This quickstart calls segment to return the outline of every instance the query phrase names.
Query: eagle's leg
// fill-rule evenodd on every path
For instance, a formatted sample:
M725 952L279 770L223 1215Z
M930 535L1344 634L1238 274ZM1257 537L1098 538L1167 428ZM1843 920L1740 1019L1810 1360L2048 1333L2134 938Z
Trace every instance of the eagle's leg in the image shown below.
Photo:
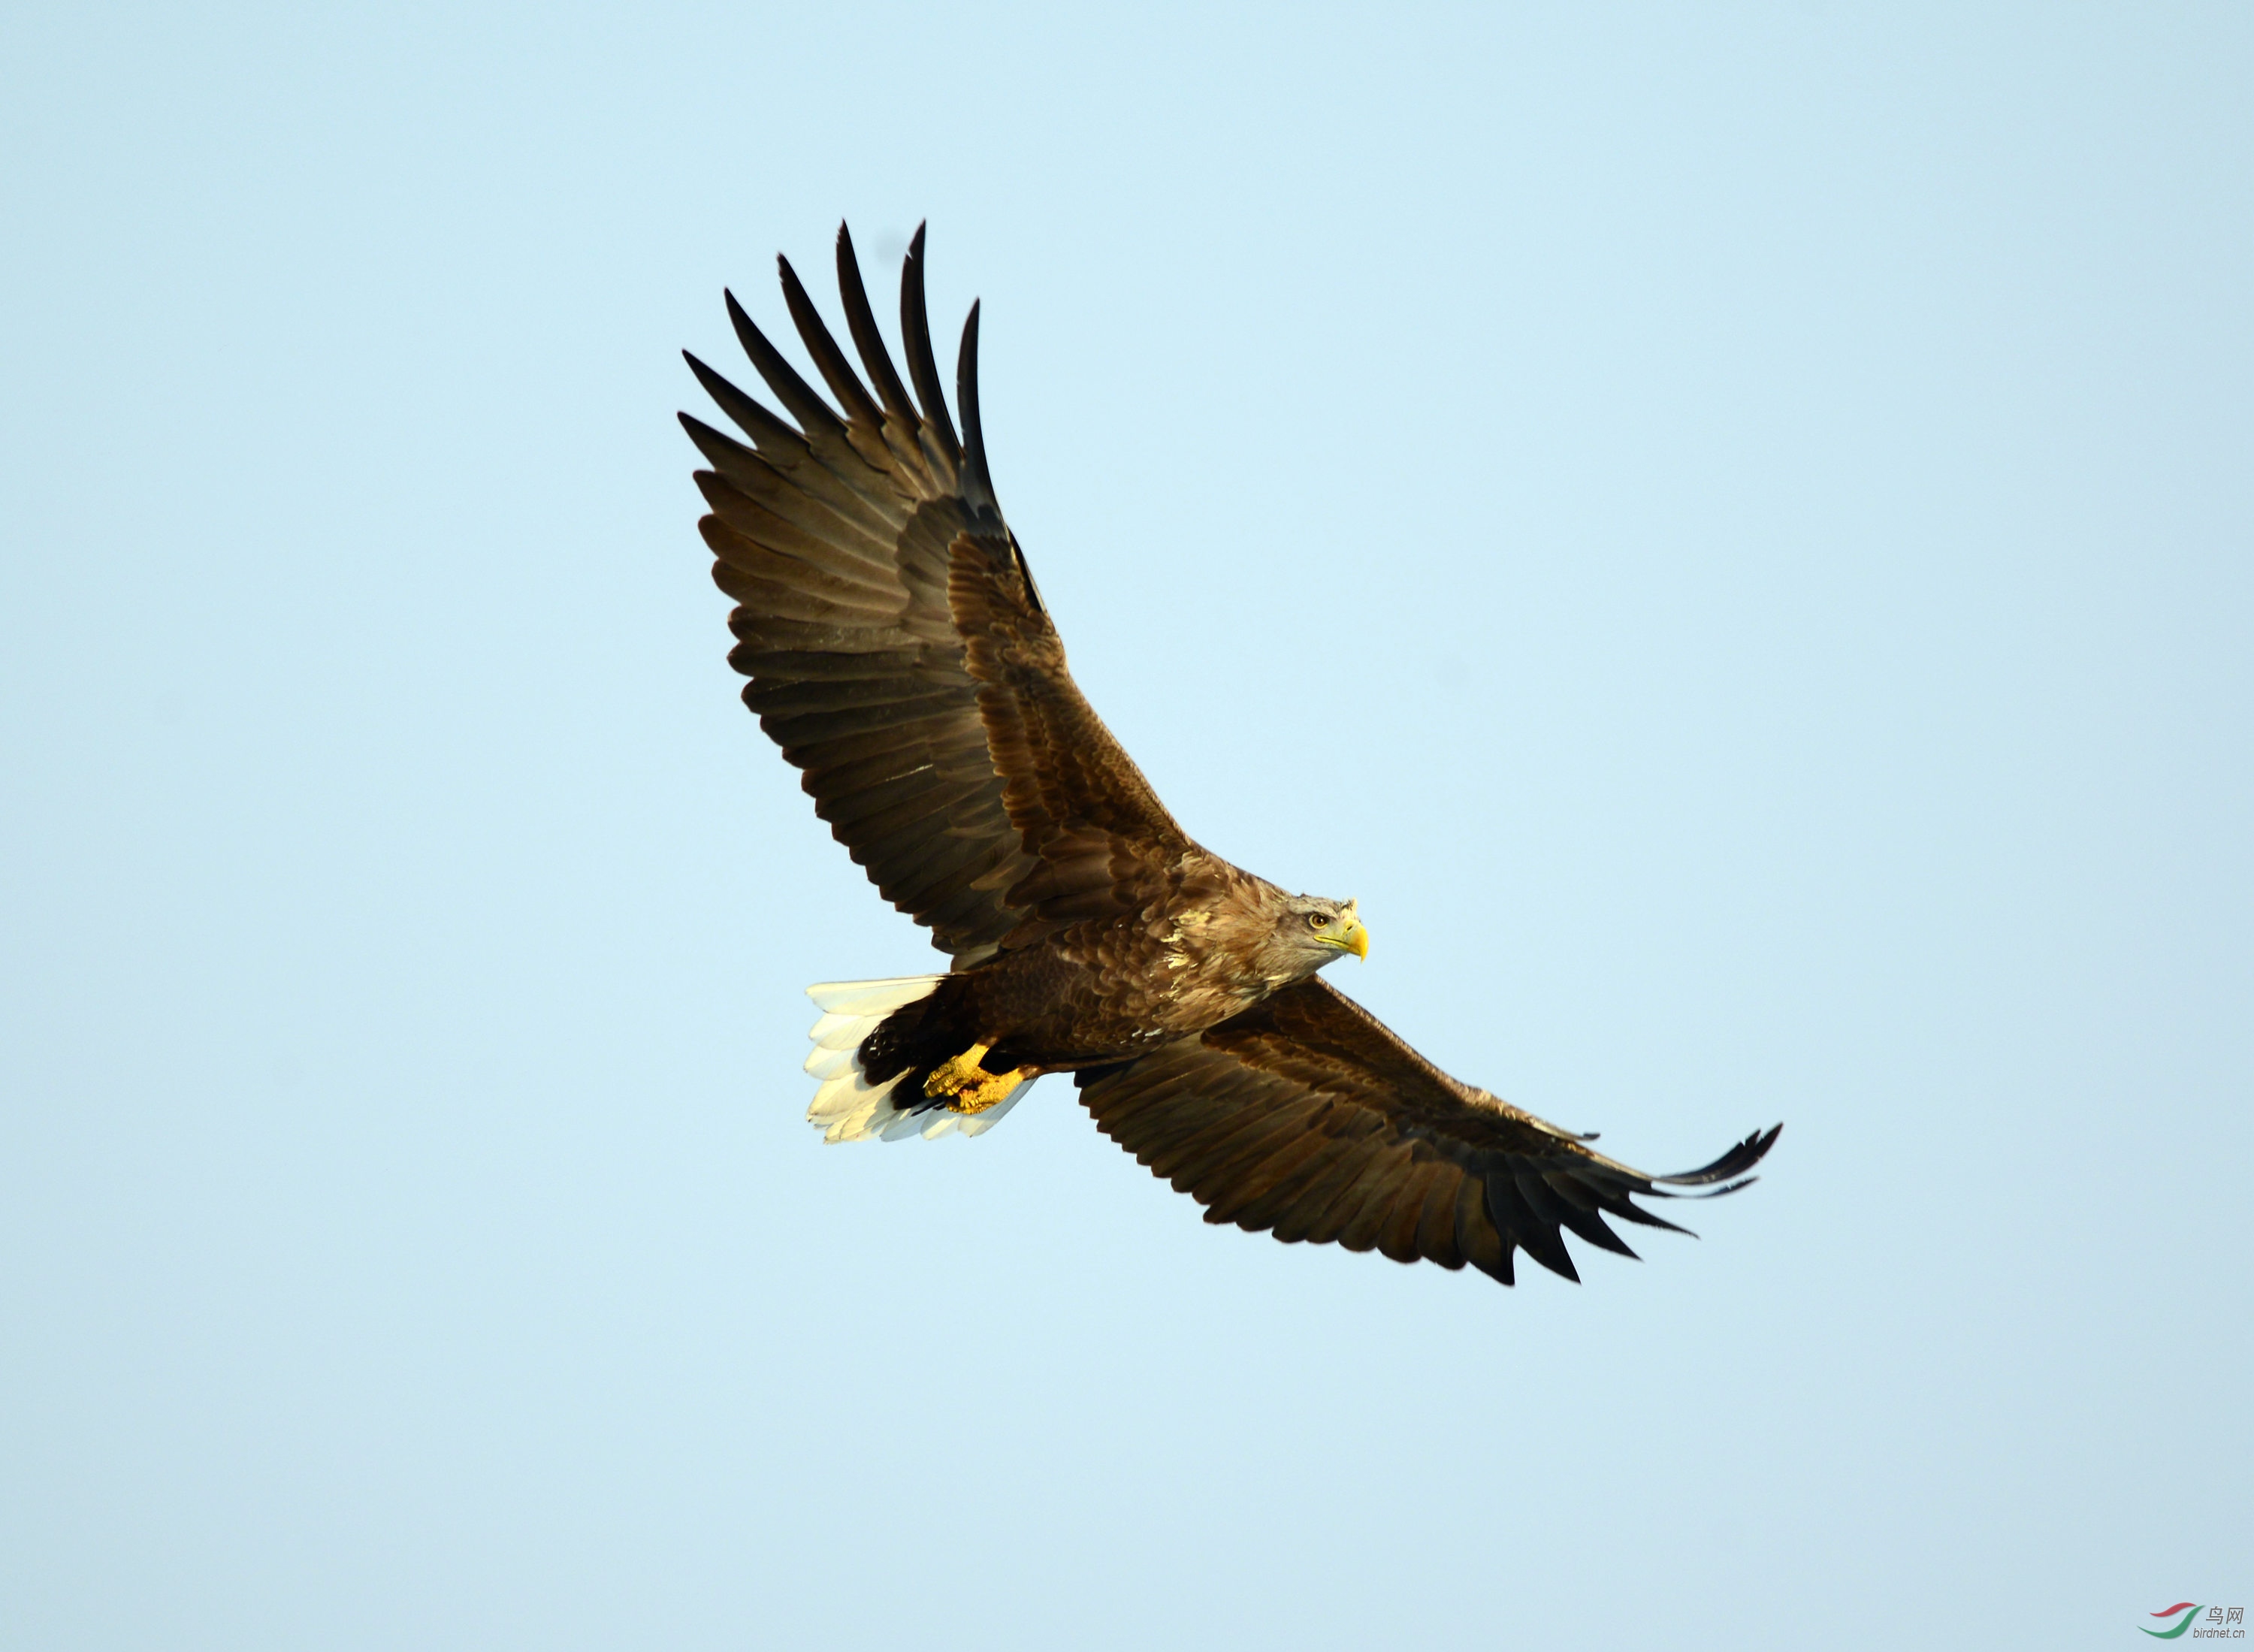
M926 1096L948 1098L948 1110L962 1114L976 1114L989 1110L1008 1097L1027 1075L1027 1069L1019 1068L1001 1074L988 1073L980 1063L991 1046L979 1042L933 1071L924 1082Z

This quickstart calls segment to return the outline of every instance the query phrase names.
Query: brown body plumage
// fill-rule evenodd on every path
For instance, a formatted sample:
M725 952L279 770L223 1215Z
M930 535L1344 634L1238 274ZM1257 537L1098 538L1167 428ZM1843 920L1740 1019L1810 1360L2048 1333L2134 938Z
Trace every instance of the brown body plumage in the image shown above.
M1272 933L1309 906L1319 912L1335 904L1291 900L1283 892L1194 845L1187 846L1134 911L1071 922L946 977L929 997L894 1012L862 1048L864 1070L876 1082L911 1070L920 1078L973 1042L990 1046L983 1064L990 1070L1033 1075L1100 1066L1145 1054L1158 1043L1203 1032L1245 1011L1283 984L1311 975L1330 958L1316 954L1269 957Z
M1208 1220L1511 1278L1513 1246L1573 1278L1558 1228L1625 1252L1600 1212L1663 1227L1628 1195L1669 1196L1656 1182L1733 1188L1777 1133L1757 1131L1702 1171L1656 1179L1593 1152L1582 1139L1446 1076L1315 976L1325 964L1368 943L1354 905L1292 894L1208 852L1186 835L1072 682L1058 635L992 492L978 416L974 304L958 355L961 438L948 416L924 312L920 230L903 270L901 314L913 399L884 346L844 230L836 264L850 332L868 378L856 373L785 261L781 283L794 323L836 406L805 383L729 297L738 336L794 428L691 357L699 381L752 441L749 447L684 414L682 423L713 468L698 473L717 582L739 603L731 620L746 703L797 767L821 816L892 903L928 928L953 965L945 976L818 988L816 1118L834 1139L986 1127L1032 1077L1071 1070L1099 1127L1208 1208Z

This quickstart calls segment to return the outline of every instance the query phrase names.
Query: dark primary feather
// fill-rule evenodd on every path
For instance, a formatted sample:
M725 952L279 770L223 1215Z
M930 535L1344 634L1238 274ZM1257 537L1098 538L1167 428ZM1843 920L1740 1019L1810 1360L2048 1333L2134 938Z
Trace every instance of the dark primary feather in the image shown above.
M868 380L857 372L787 261L778 261L786 305L836 408L807 383L730 294L727 312L746 355L788 417L780 416L691 355L691 370L750 446L684 413L681 422L712 467L696 476L711 511L699 527L716 559L714 579L735 599L733 666L750 679L743 696L802 776L818 813L889 900L925 925L961 968L1060 921L1136 907L1147 874L1188 846L1186 838L1071 681L1063 650L993 494L976 402L976 308L965 326L957 367L968 449L951 424L933 352L923 290L924 233L919 228L902 272L901 312L913 402L872 316L849 235L840 228L836 263L848 331Z
M925 227L920 224L908 249L903 268L901 306L903 340L908 355L911 377L920 402L926 429L951 466L960 462L961 452L949 418L934 355L927 311L923 273Z
M836 242L836 261L842 297L847 313L849 326L863 363L883 401L888 418L911 432L920 425L920 418L886 350L870 305L848 229L841 225Z
M1508 1284L1514 1249L1571 1279L1579 1277L1560 1233L1634 1256L1604 1217L1682 1231L1633 1202L1633 1197L1684 1197L1670 1187L1712 1187L1703 1198L1736 1192L1782 1129L1754 1132L1710 1165L1676 1175L1652 1176L1595 1152L1584 1140L1446 1075L1319 976L1288 988L1204 1033L1126 1063L1081 1074L1082 1099L1102 1130L1207 1208L1207 1221L1271 1232L1286 1242L1330 1242L1457 1269L1468 1263Z
M980 306L975 300L966 319L958 355L957 392L962 415L964 451L962 482L963 496L975 508L999 514L988 468L977 390L976 353Z

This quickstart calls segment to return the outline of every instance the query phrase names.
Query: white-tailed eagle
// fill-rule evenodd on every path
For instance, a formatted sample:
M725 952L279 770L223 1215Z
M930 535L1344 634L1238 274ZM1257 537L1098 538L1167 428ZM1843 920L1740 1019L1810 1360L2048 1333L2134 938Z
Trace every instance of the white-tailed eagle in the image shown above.
M734 601L732 666L750 680L742 697L802 777L818 814L892 905L927 928L952 965L943 975L816 986L812 1119L830 1142L984 1131L1041 1074L1070 1072L1098 1128L1204 1207L1207 1221L1513 1279L1513 1250L1577 1279L1561 1231L1632 1256L1604 1217L1671 1228L1632 1198L1734 1192L1779 1133L1757 1130L1702 1169L1656 1177L1598 1153L1589 1141L1442 1073L1317 973L1369 942L1354 903L1294 894L1202 849L1177 822L1074 684L1058 634L993 492L980 427L974 304L957 354L958 435L943 393L925 312L922 231L908 249L900 290L906 382L881 339L847 233L840 228L836 262L857 369L783 260L784 299L830 397L806 383L729 295L733 327L782 412L763 406L691 355L690 368L749 444L684 414L682 423L712 468L697 472L716 581Z

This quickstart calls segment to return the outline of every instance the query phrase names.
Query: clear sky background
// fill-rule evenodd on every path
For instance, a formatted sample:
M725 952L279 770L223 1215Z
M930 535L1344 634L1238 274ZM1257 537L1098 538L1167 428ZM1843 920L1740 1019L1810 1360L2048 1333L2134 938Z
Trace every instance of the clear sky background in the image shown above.
M740 5L572 10L388 6L18 10L0 45L0 1642L27 1648L2121 1645L2170 1601L2254 1603L2254 22L2243 6L1140 10ZM738 369L719 289L783 331L771 258L787 249L835 316L830 236L849 217L879 285L928 215L935 314L984 298L984 405L997 482L1096 706L1201 840L1291 886L1362 900L1376 949L1331 976L1446 1067L1663 1171L1785 1120L1760 1185L1568 1283L1530 1268L1519 1286L1218 1229L1098 1135L1058 1080L981 1141L824 1149L804 1124L805 983L932 969L939 956L871 893L737 699L676 409L703 407L678 347Z

